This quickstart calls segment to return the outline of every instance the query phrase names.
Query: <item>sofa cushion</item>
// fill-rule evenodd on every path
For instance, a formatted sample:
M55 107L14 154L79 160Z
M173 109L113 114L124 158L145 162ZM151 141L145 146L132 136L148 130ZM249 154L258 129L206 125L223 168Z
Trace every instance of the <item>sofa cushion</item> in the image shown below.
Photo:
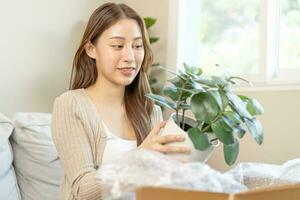
M63 174L62 168L58 159L57 152L51 136L51 114L43 113L17 113L12 116L12 118L15 128L12 137L12 144L15 158L14 161L15 168L23 200L35 200L39 197L38 199L53 200L57 200L59 195L59 188Z
M0 115L0 199L11 200L21 200L21 198L14 169L12 165L13 159L13 154L9 140L9 138L14 128L12 123L8 118L1 114Z

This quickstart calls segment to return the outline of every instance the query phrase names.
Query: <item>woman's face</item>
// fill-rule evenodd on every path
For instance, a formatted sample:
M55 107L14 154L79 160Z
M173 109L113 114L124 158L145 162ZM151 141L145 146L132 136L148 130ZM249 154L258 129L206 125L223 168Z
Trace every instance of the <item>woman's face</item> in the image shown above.
M144 55L144 49L141 31L138 24L135 20L131 19L121 19L113 25L104 31L98 39L96 44L91 47L89 56L95 58L99 76L97 78L104 78L114 84L119 85L125 86L130 84L134 79L138 73L141 67L143 61Z

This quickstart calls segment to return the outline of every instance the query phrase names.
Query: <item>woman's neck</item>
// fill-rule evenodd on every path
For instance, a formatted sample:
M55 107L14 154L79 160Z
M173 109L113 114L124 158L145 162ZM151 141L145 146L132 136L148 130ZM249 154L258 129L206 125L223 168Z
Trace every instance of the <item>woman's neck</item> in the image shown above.
M98 78L98 79L95 84L86 89L93 100L102 105L115 108L122 107L124 103L124 99L125 87L123 86L118 86L108 81L104 78Z

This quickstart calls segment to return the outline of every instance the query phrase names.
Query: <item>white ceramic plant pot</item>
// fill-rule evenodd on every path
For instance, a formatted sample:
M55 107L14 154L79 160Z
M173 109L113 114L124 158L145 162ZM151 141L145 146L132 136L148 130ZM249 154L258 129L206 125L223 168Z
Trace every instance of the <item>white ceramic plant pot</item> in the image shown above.
M161 135L172 135L176 134L185 136L185 140L181 142L175 142L167 144L165 145L180 146L188 147L191 149L191 153L188 154L184 153L174 153L166 154L169 156L176 159L177 160L185 162L194 162L198 161L203 162L205 163L210 157L214 150L219 144L218 140L213 141L213 145L206 150L202 151L195 149L193 144L187 133L178 126L175 122L176 117L176 113L173 113L170 118L167 122L165 127L161 130ZM191 118L185 116L185 124L194 127L196 126L197 122ZM181 121L183 116L179 114L179 120ZM212 134L210 140L214 138Z

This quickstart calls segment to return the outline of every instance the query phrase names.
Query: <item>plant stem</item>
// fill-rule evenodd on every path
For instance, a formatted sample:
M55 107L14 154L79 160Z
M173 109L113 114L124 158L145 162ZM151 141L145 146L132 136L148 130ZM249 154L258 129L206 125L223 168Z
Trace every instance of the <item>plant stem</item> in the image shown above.
M253 86L253 84L247 80L237 76L231 76L230 79L238 79L243 81L247 83L251 86Z
M212 126L211 125L213 122L207 126L202 130L201 130L203 133L208 129Z
M182 129L185 130L185 109L183 109L182 122Z
M176 118L178 126L181 127L180 124L178 115L180 103L183 102L181 100L183 93L183 92L184 91L180 90L179 96L177 100L176 113ZM187 80L186 80L183 85L183 89L184 88L187 82ZM183 117L184 115L184 108L183 110ZM181 125L184 127L184 124Z
M180 127L180 125L178 113L178 109L176 109L176 122L179 127Z
M207 126L202 130L201 130L203 133L210 128L213 123L219 119L219 117L223 115L223 111L222 113L218 114L214 120Z

